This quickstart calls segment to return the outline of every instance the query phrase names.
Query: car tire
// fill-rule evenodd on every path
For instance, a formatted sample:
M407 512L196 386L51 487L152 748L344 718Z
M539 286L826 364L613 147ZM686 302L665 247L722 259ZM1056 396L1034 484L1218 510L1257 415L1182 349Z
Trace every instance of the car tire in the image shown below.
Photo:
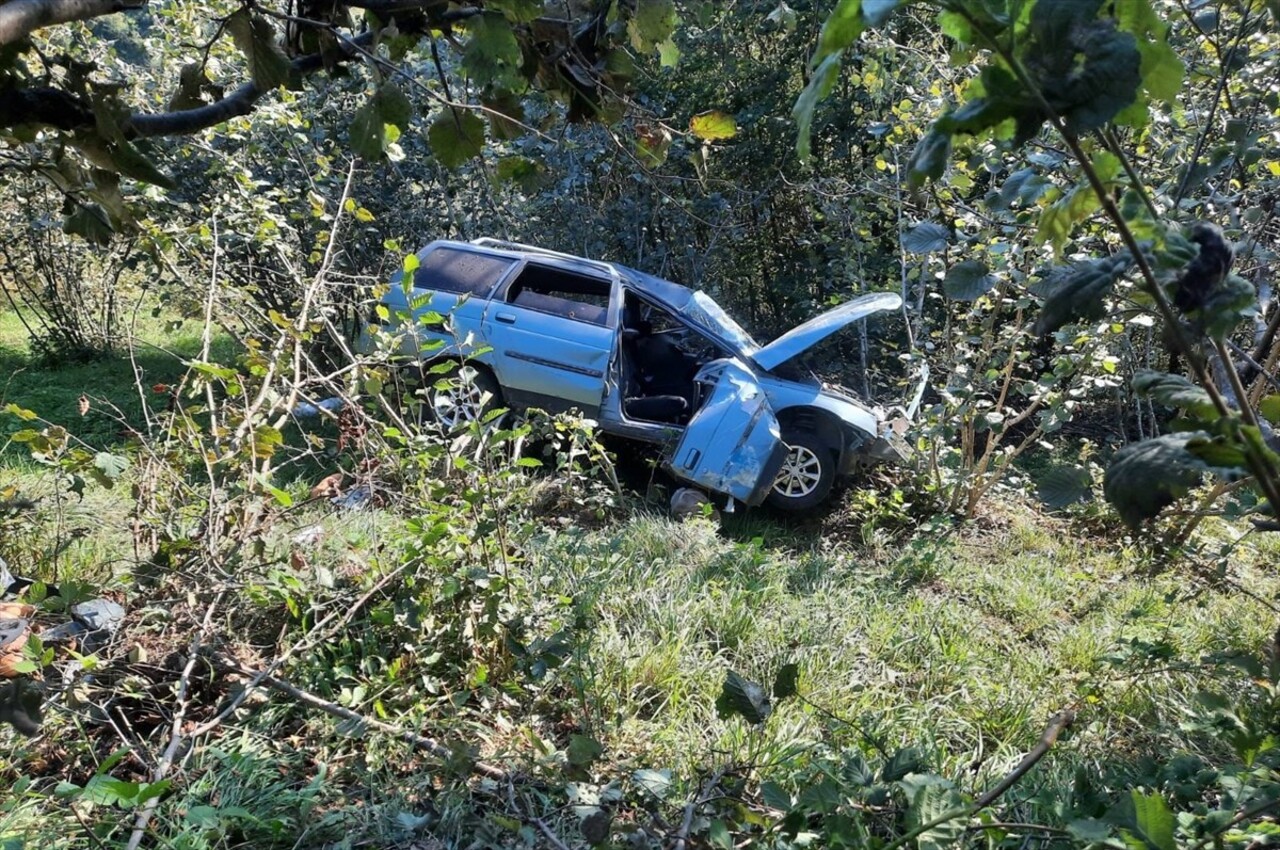
M463 362L443 375L430 375L425 369L423 374L425 403L423 407L424 413L445 431L450 432L463 428L475 421L481 421L493 410L503 406L501 389L495 378L486 369Z
M823 502L830 493L836 478L837 457L831 447L816 434L806 431L784 432L782 440L789 450L787 457L766 499L768 506L785 512L796 513L812 509Z

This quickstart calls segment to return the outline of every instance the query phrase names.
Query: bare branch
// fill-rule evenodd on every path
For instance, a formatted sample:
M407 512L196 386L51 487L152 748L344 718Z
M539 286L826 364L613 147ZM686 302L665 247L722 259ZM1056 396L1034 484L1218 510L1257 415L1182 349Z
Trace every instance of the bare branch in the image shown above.
M0 46L17 42L39 29L66 23L91 19L144 6L148 0L13 0L0 5Z
M189 109L156 114L138 113L130 117L129 128L134 135L146 137L190 134L252 112L256 102L267 93L252 82L247 82L216 103ZM316 72L325 66L325 59L319 52L298 57L291 62L292 72L300 76ZM348 40L352 47L363 47L373 42L374 32L368 31ZM355 55L354 49L347 49L343 58L350 59Z

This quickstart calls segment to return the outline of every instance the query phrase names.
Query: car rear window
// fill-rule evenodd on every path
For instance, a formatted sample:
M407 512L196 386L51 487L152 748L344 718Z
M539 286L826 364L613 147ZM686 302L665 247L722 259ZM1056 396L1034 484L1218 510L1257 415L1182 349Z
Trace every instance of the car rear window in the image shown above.
M414 288L472 294L479 296L487 295L502 277L514 264L514 260L448 247L438 247L422 258L414 276Z
M507 291L506 300L510 303L575 320L606 327L608 321L608 310L612 289L612 281L567 272L530 263L512 283Z

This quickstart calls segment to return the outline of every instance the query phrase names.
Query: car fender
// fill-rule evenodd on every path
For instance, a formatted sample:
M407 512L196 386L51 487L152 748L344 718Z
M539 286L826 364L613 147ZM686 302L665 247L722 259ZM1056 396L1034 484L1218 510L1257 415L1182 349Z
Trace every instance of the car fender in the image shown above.
M843 424L869 439L875 437L879 433L881 419L874 410L853 400L847 400L822 390L820 386L787 381L771 376L762 376L760 382L773 408L781 414L789 408L802 407L814 408L832 415Z

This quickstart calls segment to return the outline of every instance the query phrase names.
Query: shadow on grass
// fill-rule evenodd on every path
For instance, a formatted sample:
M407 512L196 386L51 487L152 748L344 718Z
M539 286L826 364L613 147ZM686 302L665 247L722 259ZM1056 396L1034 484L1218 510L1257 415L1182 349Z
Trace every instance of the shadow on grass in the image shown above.
M182 340L172 353L152 346L138 347L131 358L127 351L110 354L94 361L56 364L43 363L13 348L0 348L0 409L11 404L37 414L43 422L29 422L11 413L0 414L0 436L6 440L0 453L0 469L27 468L31 462L25 446L8 442L8 437L19 430L51 424L64 427L71 435L93 449L107 452L125 443L131 430L142 430L146 424L146 409L161 410L168 404L168 388L187 371L183 359L198 350L198 340ZM218 340L219 357L233 357L231 340ZM80 397L88 399L88 410L82 414Z

